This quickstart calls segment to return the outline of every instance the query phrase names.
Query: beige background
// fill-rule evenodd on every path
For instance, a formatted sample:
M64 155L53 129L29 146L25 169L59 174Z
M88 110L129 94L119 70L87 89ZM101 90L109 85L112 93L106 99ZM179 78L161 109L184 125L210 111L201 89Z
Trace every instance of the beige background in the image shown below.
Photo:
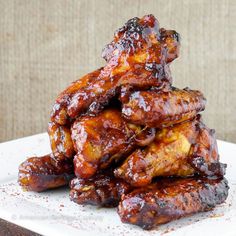
M182 37L181 57L172 64L172 72L176 86L183 87L187 86L200 89L204 92L208 100L207 108L204 115L207 124L217 130L218 138L230 141L236 142L236 50L235 46L236 40L236 0L204 0L191 0L187 1L165 0L160 1L154 0L116 0L112 1L100 0L79 1L59 0L0 0L0 141L12 139L45 131L51 107L56 96L70 82L102 65L101 50L112 38L114 31L130 18L143 15L151 12L159 19L161 26L171 29L176 29Z

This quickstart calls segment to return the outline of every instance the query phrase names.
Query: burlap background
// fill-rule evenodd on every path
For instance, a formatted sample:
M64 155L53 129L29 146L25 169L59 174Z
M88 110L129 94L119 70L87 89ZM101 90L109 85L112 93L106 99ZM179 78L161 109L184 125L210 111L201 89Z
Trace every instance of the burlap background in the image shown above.
M12 139L45 131L52 103L59 92L73 80L103 64L100 53L104 45L112 39L113 32L131 17L152 13L158 18L162 26L172 29L176 29L182 36L182 42L181 57L172 64L172 72L176 86L183 87L187 86L200 89L204 92L208 100L207 107L204 116L207 124L217 130L218 138L236 142L236 52L235 48L236 40L236 0L191 0L187 1L165 0L116 0L112 1L104 0L82 0L78 1L60 0L0 0L0 141Z

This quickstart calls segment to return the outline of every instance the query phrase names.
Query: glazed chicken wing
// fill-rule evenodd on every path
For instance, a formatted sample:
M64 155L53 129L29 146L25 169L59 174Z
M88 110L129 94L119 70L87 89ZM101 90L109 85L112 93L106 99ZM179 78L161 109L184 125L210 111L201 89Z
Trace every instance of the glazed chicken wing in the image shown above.
M123 223L128 223L140 226L144 229L151 229L158 225L162 224L199 212L207 211L212 209L217 205L223 203L226 199L228 195L228 184L226 179L217 179L195 178L189 178L187 179L177 179L163 180L146 187L135 190L130 193L123 196L118 208L118 213Z
M115 109L107 109L94 117L86 116L88 117L83 117L74 122L71 129L72 131L72 139L77 153L74 158L75 173L77 177L84 178L88 178L94 175L97 170L106 168L114 161L118 161L122 157L128 154L132 151L136 144L145 144L151 142L155 136L155 132L146 132L146 130L142 130L141 127L124 122L126 121L121 117L121 112Z
M115 34L114 39L111 43L107 45L103 51L103 56L107 63L99 72L91 75L92 79L87 79L86 75L82 80L86 81L86 85L82 82L83 85L72 84L67 90L62 93L56 101L52 113L51 120L64 125L68 120L73 119L79 116L83 113L92 114L97 114L120 90L121 86L128 85L135 88L145 89L153 86L157 87L161 87L165 84L171 83L171 78L168 64L178 56L179 50L179 36L177 32L170 30L160 29L158 21L153 15L147 15L140 19L134 18L130 20L120 29Z
M158 131L157 132L155 139L150 145L143 149L136 149L124 162L119 168L114 171L116 176L124 179L128 182L135 186L144 186L151 183L152 179L157 176L182 176L184 177L193 175L195 171L188 162L188 154L189 154L192 142L196 137L197 133L196 128L196 123L199 121L195 120L183 123L172 127L164 128Z
M157 92L153 91L138 91L131 94L127 102L123 104L122 113L126 120L132 123L140 125L145 125L149 127L159 127L159 128L168 126L188 120L193 119L197 114L205 109L205 105L206 101L203 95L200 91L187 89L180 90L180 89L173 88L172 90L168 91L161 91Z
M91 178L87 179L83 179L77 178L73 179L70 184L71 189L70 192L70 199L75 202L79 204L86 204L98 206L109 207L114 207L118 206L118 204L123 194L126 194L131 191L132 187L127 183L123 179L115 178L112 170L108 170L97 174Z
M26 190L39 192L44 191L48 189L56 188L62 186L67 185L74 176L73 171L73 163L70 161L64 161L60 162L56 161L53 155L47 155L40 157L33 157L29 158L20 165L19 168L18 181L21 186Z
M170 127L164 128L157 132L155 140L148 146L144 149L136 149L124 162L119 168L115 170L115 176L125 179L126 181L134 186L144 186L150 183L155 176L178 176L185 177L197 174L206 176L211 175L222 176L224 173L225 165L220 163L215 138L212 133L200 120L200 115L193 120L189 121ZM202 138L202 131L206 135Z

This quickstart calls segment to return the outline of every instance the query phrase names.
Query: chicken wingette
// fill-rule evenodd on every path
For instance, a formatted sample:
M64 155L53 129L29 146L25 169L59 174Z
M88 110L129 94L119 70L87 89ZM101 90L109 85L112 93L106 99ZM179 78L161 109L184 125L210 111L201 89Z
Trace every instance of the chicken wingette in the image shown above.
M197 178L187 178L185 179L168 179L157 182L143 188L139 188L127 194L122 196L122 199L118 207L118 213L120 216L122 222L137 225L148 230L153 228L158 225L166 223L198 212L202 212L212 210L215 206L224 202L228 195L228 181L224 178L217 179Z
M184 89L183 90L175 88L173 88L168 91L137 91L131 94L127 102L123 103L122 112L125 119L129 122L140 125L144 125L149 127L153 127L160 128L170 126L188 120L193 119L197 114L205 109L206 100L201 92L196 90Z

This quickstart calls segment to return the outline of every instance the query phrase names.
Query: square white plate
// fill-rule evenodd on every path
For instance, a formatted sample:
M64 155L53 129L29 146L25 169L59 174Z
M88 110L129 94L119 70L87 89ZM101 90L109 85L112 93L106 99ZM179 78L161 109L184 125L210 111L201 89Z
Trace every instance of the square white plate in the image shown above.
M107 209L88 206L80 206L70 201L68 196L69 188L63 188L42 193L23 192L17 183L18 165L28 157L36 155L43 155L50 152L49 141L46 133L36 135L0 144L0 218L4 219L11 222L43 235L77 235L125 235L134 236L145 235L188 235L195 236L204 235L213 236L222 235L227 236L236 234L236 144L218 141L220 156L221 154L221 161L228 164L227 172L227 176L230 186L229 196L226 202L210 212L202 213L163 225L152 231L145 231L135 226L124 224L121 223L115 209Z

